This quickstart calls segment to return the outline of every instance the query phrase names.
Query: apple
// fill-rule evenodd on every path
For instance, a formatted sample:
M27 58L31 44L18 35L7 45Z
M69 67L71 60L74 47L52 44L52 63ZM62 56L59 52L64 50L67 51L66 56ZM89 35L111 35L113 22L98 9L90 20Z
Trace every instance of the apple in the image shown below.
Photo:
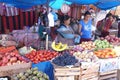
M17 60L17 58L16 57L12 57L10 60L11 64L12 62L16 62Z
M3 57L2 61L4 64L8 63L8 59L5 57Z

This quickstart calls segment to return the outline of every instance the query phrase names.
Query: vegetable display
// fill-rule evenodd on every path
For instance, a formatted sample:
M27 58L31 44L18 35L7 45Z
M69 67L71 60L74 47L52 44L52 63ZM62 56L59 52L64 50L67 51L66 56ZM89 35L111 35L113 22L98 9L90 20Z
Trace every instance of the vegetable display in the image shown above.
M12 52L10 53L6 53L2 54L1 52L0 57L0 66L12 65L17 64L24 63L28 61L23 57L17 53L16 52Z
M117 56L114 50L110 48L105 48L107 49L97 50L99 51L94 51L94 53L97 57L102 58L113 58Z
M108 48L112 48L113 46L106 40L95 40L95 42L94 42L96 46L95 50L103 49Z
M58 55L58 53L54 51L44 50L41 50L37 51L31 51L30 53L25 55L25 56L33 62L36 63L50 60Z
M68 52L63 53L62 55L60 55L51 61L53 62L53 63L59 66L63 66L72 65L76 65L74 64L78 62L79 61L75 58L76 57L72 55Z
M91 41L87 41L89 42L82 42L79 46L83 48L85 50L93 50L95 48L95 44Z
M57 43L55 43L55 40L51 45L52 49L56 51L62 51L66 50L68 46L66 45L68 44L62 44L61 42Z
M3 53L12 52L17 49L16 48L15 46L11 46L9 47L0 47L0 53Z
M109 36L99 38L102 40L106 40L112 44L113 45L120 45L120 38L117 37L112 35L107 35Z
M76 58L77 56L77 60L78 59L82 62L94 62L98 60L97 56L96 55L95 56L93 52L86 51L78 52L80 51L76 52L73 54Z
M12 76L12 80L49 80L49 78L45 73L38 71L38 68L31 68L33 69L29 69L24 72L18 73L20 74L14 75Z

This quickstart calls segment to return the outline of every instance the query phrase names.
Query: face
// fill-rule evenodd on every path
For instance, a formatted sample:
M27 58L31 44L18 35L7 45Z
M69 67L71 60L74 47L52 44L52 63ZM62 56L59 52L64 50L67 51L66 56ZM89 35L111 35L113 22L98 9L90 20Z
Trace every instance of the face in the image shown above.
M84 19L87 20L89 20L91 17L91 15L86 15Z
M113 19L113 16L109 16L109 18L112 22Z
M69 25L70 23L70 19L71 21L70 17L69 19L64 21L65 24Z

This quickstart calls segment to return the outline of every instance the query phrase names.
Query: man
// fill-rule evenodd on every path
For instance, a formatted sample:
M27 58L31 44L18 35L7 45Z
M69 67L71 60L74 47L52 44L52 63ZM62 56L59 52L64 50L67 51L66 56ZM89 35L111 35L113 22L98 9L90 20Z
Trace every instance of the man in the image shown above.
M92 26L91 13L88 11L86 11L84 15L84 19L80 21L79 25L80 23L79 28L78 30L80 31L78 31L81 36L81 38L80 42L86 41L90 41L92 37Z

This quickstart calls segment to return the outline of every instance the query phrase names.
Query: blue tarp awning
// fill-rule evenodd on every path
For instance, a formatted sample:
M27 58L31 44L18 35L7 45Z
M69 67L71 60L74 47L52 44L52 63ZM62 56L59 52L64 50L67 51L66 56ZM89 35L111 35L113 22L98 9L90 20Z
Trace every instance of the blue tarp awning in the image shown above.
M105 10L110 9L119 5L120 5L120 0L66 0L71 2L72 2L72 3L81 5L85 4L85 5L89 4L93 4L99 8L103 10Z
M110 9L112 8L120 5L120 0L98 0L98 2L94 4L96 6L101 9L105 10Z
M32 6L46 4L48 1L48 0L0 0L0 2L8 4L12 6L14 6L18 8L25 9L31 8ZM50 0L49 1L53 1L54 0Z
M4 0L0 0L0 2L5 2L3 3L11 4L13 6L24 9L29 8L33 6L38 5L45 4L49 1L51 3L49 5L53 8L57 9L61 9L60 8L64 2L65 3L67 1L72 3L75 4L84 5L93 4L99 8L104 10L109 9L113 7L115 7L119 5L120 5L120 0Z
M86 5L91 4L92 4L96 3L98 0L66 0L75 4L85 5L84 4Z

